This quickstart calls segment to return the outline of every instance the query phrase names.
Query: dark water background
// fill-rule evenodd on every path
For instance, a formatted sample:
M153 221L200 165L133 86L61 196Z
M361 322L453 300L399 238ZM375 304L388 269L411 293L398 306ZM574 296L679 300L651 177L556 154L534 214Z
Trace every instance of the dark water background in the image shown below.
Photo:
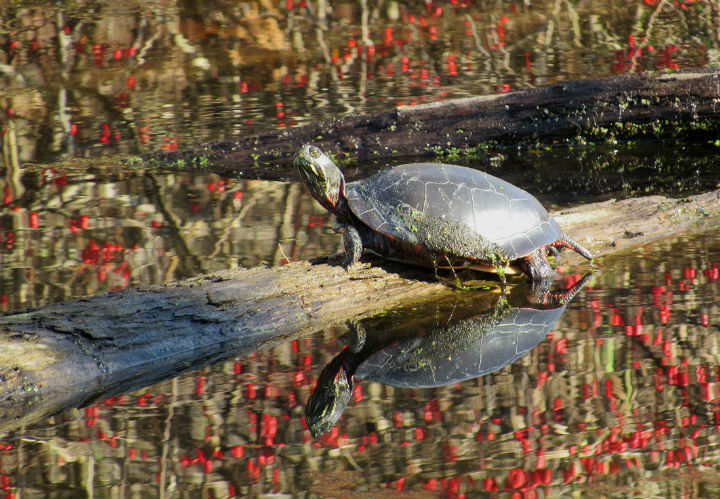
M352 112L519 89L563 80L648 70L672 70L718 64L720 9L706 1L522 2L289 2L102 2L0 4L0 116L2 163L0 219L0 310L7 312L131 286L157 283L236 266L274 265L338 251L341 244L326 215L295 181L295 173L263 165L249 172L135 170L119 163L116 156L184 147L230 135L258 133ZM599 261L603 269L573 301L542 343L517 362L487 376L439 388L403 389L362 381L335 430L315 441L303 425L303 406L322 368L343 348L344 329L320 331L309 337L199 371L0 435L0 490L4 497L372 497L720 497L720 449L719 236L709 233L664 240ZM549 207L650 193L684 196L719 186L716 144L604 144L572 150L491 152L488 157L443 159L477 166L529 189ZM384 332L403 325L403 310L366 325ZM382 165L347 165L348 177L361 177ZM582 268L562 266L561 275L572 279ZM477 296L479 310L492 298ZM438 317L438 310L412 311Z

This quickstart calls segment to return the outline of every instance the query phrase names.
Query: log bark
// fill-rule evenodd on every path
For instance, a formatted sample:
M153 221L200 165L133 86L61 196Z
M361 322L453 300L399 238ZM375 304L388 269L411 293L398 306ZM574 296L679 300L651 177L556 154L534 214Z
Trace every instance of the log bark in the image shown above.
M448 151L482 148L495 144L515 147L552 145L560 143L580 144L625 139L636 140L646 138L716 139L720 128L720 72L716 70L697 72L625 75L599 79L571 81L508 93L444 101L416 106L407 106L372 114L352 115L280 131L204 144L190 150L154 153L143 157L148 163L209 164L229 169L246 171L261 163L271 163L279 166L288 165L300 143L310 142L329 153L357 159L382 159L395 157L429 156Z
M396 306L434 300L449 289L434 278L432 271L396 264L377 258L365 259L363 267L348 274L340 265L341 254L309 261L294 262L282 267L233 270L174 283L127 290L61 303L0 318L0 429L31 422L54 412L143 386L211 362L252 352L357 318L370 316ZM660 196L590 204L553 214L566 232L599 256L685 231L715 229L720 221L720 190L678 201ZM578 255L568 252L563 261L588 267Z

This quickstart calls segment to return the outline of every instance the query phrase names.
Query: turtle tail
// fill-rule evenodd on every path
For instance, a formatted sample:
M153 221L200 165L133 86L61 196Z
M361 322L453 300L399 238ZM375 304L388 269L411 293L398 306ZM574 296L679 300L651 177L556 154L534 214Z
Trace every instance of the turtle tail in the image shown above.
M593 257L592 253L565 234L562 235L554 246L563 246L573 250L587 259L592 261Z

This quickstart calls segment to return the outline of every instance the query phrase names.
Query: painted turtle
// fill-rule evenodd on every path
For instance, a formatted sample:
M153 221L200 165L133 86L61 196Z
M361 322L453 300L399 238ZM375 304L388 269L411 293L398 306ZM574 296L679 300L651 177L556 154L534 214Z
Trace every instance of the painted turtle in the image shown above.
M346 183L343 174L330 158L315 146L303 144L293 159L301 178L317 201L337 218L338 228L344 229L345 267L349 269L359 261L363 248L390 259L435 268L470 268L502 274L523 271L537 283L555 274L547 259L549 252L564 248L572 249L588 259L592 259L591 253L563 233L557 223L534 196L501 179L480 171L456 165L436 163L416 163L403 165L382 171L364 180Z
M401 331L377 331L365 337L360 325L351 325L351 334L360 334L363 338L359 347L352 341L322 371L306 405L305 420L314 438L330 430L340 417L352 396L355 380L367 380L403 388L421 388L443 386L489 374L517 360L546 338L547 334L563 313L567 304L591 278L592 274L587 274L563 294L553 294L553 302L545 305L525 302L523 306L511 307L503 299L489 311L478 314L466 302L444 312L444 323L430 326L425 334L417 334L422 327L415 327L410 335L403 336Z

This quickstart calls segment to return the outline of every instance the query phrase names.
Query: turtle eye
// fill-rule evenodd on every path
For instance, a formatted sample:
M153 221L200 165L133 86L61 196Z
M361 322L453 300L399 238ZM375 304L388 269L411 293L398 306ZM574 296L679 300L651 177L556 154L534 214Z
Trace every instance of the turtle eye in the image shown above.
M311 147L313 148L310 148L309 152L312 157L317 159L318 158L320 157L321 153L319 149L315 147Z

